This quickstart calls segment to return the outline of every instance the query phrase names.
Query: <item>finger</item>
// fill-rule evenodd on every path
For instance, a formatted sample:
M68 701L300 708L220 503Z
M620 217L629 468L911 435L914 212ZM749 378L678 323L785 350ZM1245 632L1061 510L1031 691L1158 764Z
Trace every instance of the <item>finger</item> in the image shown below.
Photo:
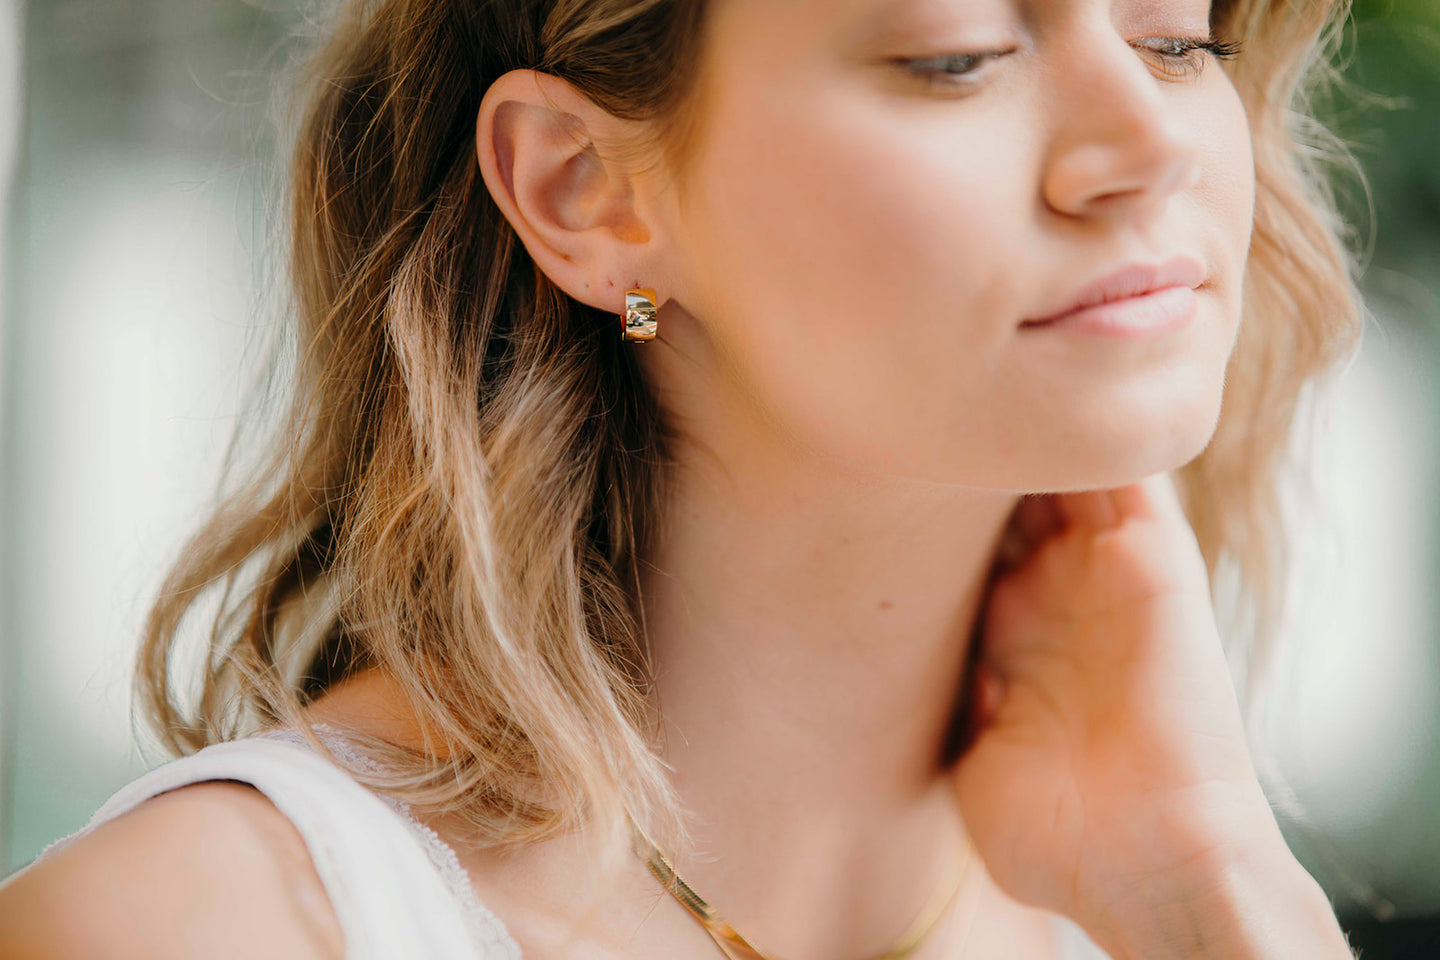
M1031 543L1020 529L1017 523L1012 520L1003 531L995 552L994 563L995 573L1003 574L1022 564L1031 551Z
M1065 522L1059 511L1054 497L1047 494L1027 494L1022 500L1015 513L1015 523L1019 530L1029 543L1034 544L1045 540L1063 528Z
M1116 508L1109 490L1090 490L1055 494L1057 508L1068 523L1074 523L1097 529L1101 529L1114 526L1118 520Z
M1164 517L1174 520L1184 520L1184 512L1170 472L1160 472L1135 483L1111 491L1113 504L1121 517L1134 517L1150 520L1158 520Z
M1021 497L1002 532L996 552L995 563L998 572L1004 573L1020 565L1030 556L1036 545L1063 528L1064 524L1057 512L1052 498L1043 494L1028 494Z

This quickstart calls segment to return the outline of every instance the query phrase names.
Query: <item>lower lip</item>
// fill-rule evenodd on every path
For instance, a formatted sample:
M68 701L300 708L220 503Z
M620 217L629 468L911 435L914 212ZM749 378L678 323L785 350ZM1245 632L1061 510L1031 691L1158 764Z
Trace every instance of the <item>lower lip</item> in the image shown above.
M1049 321L1024 323L1021 329L1061 329L1112 337L1138 337L1155 335L1177 329L1187 324L1195 315L1198 303L1196 291L1188 286L1173 286L1142 295L1088 307Z

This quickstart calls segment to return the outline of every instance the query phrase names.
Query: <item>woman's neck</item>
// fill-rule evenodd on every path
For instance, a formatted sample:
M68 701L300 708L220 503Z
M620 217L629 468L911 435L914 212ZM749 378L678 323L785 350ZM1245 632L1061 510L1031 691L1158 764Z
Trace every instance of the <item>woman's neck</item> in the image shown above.
M938 757L953 713L984 577L1014 498L917 486L906 491L807 477L687 468L674 477L661 547L642 574L646 618L666 736L662 750L686 806L697 815L698 856L677 855L677 868L716 909L773 956L861 956L887 948L944 877L963 829ZM681 943L708 952L703 935L680 907L654 912L659 887L640 865L601 893L580 885L583 843L561 840L538 845L526 854L466 848L440 817L429 824L456 845L477 889L527 943L540 944L579 901L600 894L612 909L607 936L632 956L640 924L659 945ZM402 744L422 742L398 691L379 671L370 670L341 684L306 710L313 719L359 728ZM1028 916L981 878L982 907L966 946L1005 943L1007 955L1050 956L1048 920ZM955 926L947 919L915 957L924 960L956 945Z
M772 945L778 954L814 955L838 916L853 918L856 932L907 922L955 852L944 841L960 827L940 755L957 703L969 639L996 544L1016 500L1013 495L918 484L884 486L771 459L754 471L723 455L684 461L671 479L662 538L641 583L665 738L662 750L683 800L694 813L701 854L676 866L731 921L792 938Z

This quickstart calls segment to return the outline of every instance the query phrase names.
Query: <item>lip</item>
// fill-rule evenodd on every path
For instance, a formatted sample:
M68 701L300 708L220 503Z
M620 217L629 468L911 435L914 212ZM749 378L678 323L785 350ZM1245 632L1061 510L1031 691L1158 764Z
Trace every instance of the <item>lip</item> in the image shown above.
M1021 328L1044 327L1066 321L1065 326L1086 326L1098 332L1119 333L1136 333L1169 328L1189 318L1196 301L1194 289L1205 282L1206 268L1196 257L1180 254L1160 262L1132 262L1102 276L1085 287L1057 313L1022 321Z

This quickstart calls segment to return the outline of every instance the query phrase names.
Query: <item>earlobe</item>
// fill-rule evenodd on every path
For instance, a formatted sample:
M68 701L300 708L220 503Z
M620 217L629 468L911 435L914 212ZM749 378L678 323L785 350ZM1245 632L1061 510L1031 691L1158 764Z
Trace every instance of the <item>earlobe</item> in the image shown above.
M603 136L618 134L618 121L561 79L532 70L513 70L496 79L481 100L476 129L477 156L486 187L538 267L573 298L617 314L625 308L617 286L632 274L645 273L652 232L638 213L629 171L605 149Z

